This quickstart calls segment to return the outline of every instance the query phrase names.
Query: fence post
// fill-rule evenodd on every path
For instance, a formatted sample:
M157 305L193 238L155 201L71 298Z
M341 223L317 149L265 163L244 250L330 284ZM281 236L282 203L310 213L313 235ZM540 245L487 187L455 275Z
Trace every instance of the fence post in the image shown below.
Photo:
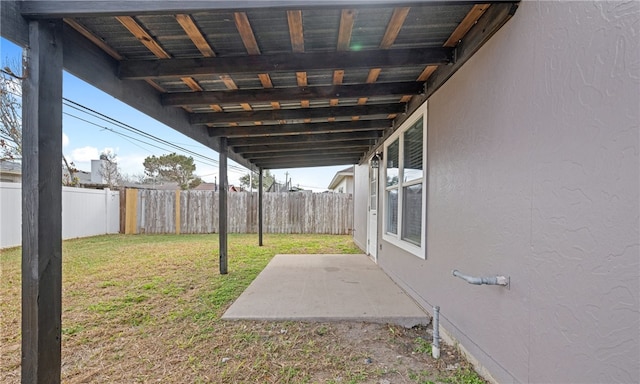
M125 227L125 234L137 234L137 210L138 190L134 189L127 189L125 195L126 193L126 211L125 218L126 216Z
M181 231L180 232L181 222L181 212L180 199L180 195L181 191L180 190L176 190L175 194L176 198L175 205L175 233L179 235Z

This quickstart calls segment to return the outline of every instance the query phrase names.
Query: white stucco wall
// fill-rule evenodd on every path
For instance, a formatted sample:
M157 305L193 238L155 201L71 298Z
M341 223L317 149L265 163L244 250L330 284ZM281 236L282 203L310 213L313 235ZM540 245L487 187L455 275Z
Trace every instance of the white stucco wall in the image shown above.
M640 240L639 221L640 29L640 2L577 2L525 1L511 20L429 100L428 139L427 260L422 260L383 241L377 262L423 306L441 305L442 326L500 382L565 383L640 382L640 327L639 294ZM470 285L450 275L454 267L467 274L484 276L502 274L511 276L511 288Z

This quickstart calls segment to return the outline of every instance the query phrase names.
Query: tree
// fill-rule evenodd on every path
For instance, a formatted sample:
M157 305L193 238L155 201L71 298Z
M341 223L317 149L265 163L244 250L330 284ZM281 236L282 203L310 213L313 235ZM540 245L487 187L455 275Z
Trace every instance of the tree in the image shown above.
M7 65L0 70L0 159L5 160L22 159L22 118L21 113L22 91L22 77L16 73L22 72L17 69L21 67L16 61L7 60ZM78 172L72 161L70 164L62 154L63 177L62 184L66 186L77 186L80 180L74 175Z
M22 125L21 108L22 92L21 77L16 74L8 65L1 70L0 83L0 159L20 159L22 156ZM11 67L18 68L17 63L11 63Z
M258 172L252 170L251 174L247 174L243 176L239 179L241 186L242 186L248 189L258 189L259 180L258 179ZM275 178L268 169L263 172L263 189L267 190L275 180Z
M155 181L169 181L176 182L183 190L197 187L203 180L194 174L196 166L192 157L188 157L174 153L156 157L155 155L146 157L143 163L145 169L145 173L150 180Z
M103 151L99 157L101 161L100 174L104 180L105 184L107 184L111 189L119 184L122 178L120 172L116 159L117 155L110 151Z

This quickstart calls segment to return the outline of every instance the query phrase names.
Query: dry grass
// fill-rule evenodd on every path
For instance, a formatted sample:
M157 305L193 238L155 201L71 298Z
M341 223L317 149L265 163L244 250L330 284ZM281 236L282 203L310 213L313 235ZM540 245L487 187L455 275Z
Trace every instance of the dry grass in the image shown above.
M63 383L133 383L140 382L185 383L381 383L420 383L443 382L475 384L482 382L454 350L445 347L442 360L434 361L424 351L426 344L422 339L431 331L424 329L403 329L393 326L357 323L227 322L219 318L276 253L358 253L349 236L267 235L264 247L258 247L256 235L231 235L229 239L229 275L218 275L217 235L151 235L125 236L117 235L66 241L63 246L63 320L62 369ZM0 259L0 312L0 340L1 350L0 383L19 383L20 344L20 249L3 250Z

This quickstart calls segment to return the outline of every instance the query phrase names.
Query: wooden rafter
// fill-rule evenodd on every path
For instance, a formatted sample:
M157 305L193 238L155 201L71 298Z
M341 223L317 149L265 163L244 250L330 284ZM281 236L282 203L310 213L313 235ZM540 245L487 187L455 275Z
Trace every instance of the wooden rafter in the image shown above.
M303 32L302 11L300 10L294 10L290 11L287 11L288 24L290 33L290 37L292 49L293 52L304 52L304 36Z
M166 90L154 81L155 80L149 79L145 79L145 81L155 89L161 93L166 93Z
M240 103L241 106L243 110L248 111L249 111L253 110L250 104L248 103Z
M133 17L127 16L117 16L116 19L140 41L144 45L157 57L163 59L167 59L172 58L159 44Z
M186 14L177 14L175 17L177 21L181 26L195 45L205 57L214 57L215 53L205 38L200 30L196 25L194 21L190 15Z
M485 12L491 4L475 4L465 17L456 28L445 43L443 47L453 47L466 35L469 30Z
M394 9L393 13L389 22L387 28L380 44L380 48L387 49L391 47L395 41L399 33L410 10L410 7L400 7Z
M344 76L344 70L334 70L333 77L333 83L334 85L338 85L342 84ZM339 98L335 98L330 100L330 105L333 106L337 106L339 102Z
M80 33L108 54L115 59L120 61L125 58L103 40L90 31L83 25L73 19L65 18L64 22Z
M372 68L374 69L370 69L366 80L366 83L370 84L376 82L379 75L381 71L381 68ZM359 105L363 105L367 103L368 98L364 97L358 99L358 103Z
M472 8L443 45L443 47L455 47L458 43L485 12L489 8L490 4L475 4ZM417 79L417 81L425 81L436 71L438 67L434 65L428 65L422 72Z
M343 9L341 13L340 25L339 30L337 46L337 51L345 51L349 50L353 28L357 11L353 9Z
M269 74L265 73L263 74L258 74L259 80L260 78L261 83L264 88L273 88L273 85L270 77Z
M234 80L228 75L222 75L218 77L223 81L223 82L227 88L227 89L232 90L237 90L238 88Z
M181 79L188 87L194 91L203 91L203 89L196 80L190 77L184 77L186 78L181 78Z
M239 33L247 51L251 55L258 55L261 53L258 45L252 28L247 16L245 12L235 12L234 17L237 29Z
M161 59L170 59L171 57L159 44L152 36L148 34L144 28L133 18L128 16L120 16L115 18L122 24L144 45L157 57ZM196 80L188 76L180 78L192 91L201 91L203 90ZM164 93L166 92L161 86L151 79L146 79L148 83L158 90Z

